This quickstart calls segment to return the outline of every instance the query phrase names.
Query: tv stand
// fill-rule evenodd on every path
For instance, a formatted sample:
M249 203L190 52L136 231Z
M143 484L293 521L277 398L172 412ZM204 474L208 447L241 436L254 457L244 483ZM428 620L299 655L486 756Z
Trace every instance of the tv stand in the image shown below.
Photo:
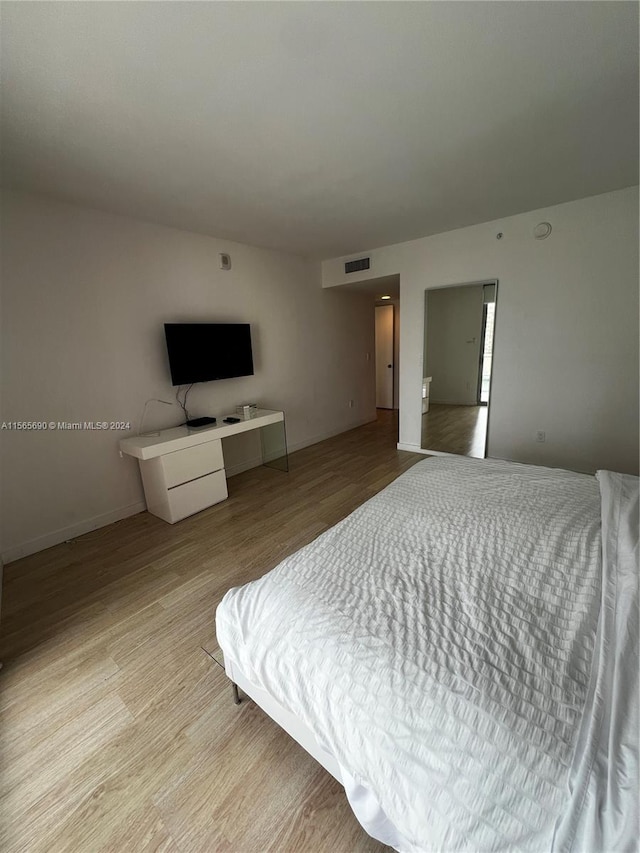
M222 443L223 438L256 429L260 430L263 463L288 470L284 412L259 409L248 419L242 419L235 423L200 427L195 430L186 425L163 431L155 436L139 436L120 440L120 452L138 458L148 511L169 523L174 523L226 499L228 495Z

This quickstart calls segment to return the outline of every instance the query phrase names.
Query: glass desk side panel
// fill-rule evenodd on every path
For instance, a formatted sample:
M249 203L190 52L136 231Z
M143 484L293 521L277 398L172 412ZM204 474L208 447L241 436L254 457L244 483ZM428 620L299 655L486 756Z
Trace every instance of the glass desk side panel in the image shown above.
M260 434L262 449L262 458L264 466L275 468L285 472L289 472L289 466L286 436L285 422L283 421L265 426L260 429Z

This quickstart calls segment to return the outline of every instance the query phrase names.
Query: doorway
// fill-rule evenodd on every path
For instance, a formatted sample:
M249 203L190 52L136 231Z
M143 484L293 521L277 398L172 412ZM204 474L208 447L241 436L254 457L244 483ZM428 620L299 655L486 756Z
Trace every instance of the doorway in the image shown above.
M495 327L497 281L464 284L425 290L424 356L421 448L436 453L447 453L482 458L486 456Z
M366 401L367 412L372 403L375 404L380 422L385 424L392 423L397 427L399 418L400 312L400 274L390 275L348 283L336 289L360 294L368 298L361 303L371 322L363 354L365 359L362 372L363 384L361 392L354 388L354 397L359 396ZM392 310L377 312L379 308Z

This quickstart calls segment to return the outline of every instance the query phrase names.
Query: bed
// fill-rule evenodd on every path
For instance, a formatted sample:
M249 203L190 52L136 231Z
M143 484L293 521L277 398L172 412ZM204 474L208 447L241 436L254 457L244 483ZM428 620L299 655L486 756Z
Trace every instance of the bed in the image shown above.
M404 853L427 851L636 851L638 830L638 478L606 472L590 475L492 460L429 458L417 464L344 520L260 579L228 592L216 611L216 629L228 676L340 780L356 815L368 834Z

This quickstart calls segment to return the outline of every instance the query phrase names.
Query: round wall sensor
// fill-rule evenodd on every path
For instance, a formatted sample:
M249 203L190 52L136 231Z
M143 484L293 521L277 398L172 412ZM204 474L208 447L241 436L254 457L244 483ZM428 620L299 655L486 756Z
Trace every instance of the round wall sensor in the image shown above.
M552 225L548 222L541 222L534 227L533 234L536 239L541 240L547 238L550 234L552 230Z

